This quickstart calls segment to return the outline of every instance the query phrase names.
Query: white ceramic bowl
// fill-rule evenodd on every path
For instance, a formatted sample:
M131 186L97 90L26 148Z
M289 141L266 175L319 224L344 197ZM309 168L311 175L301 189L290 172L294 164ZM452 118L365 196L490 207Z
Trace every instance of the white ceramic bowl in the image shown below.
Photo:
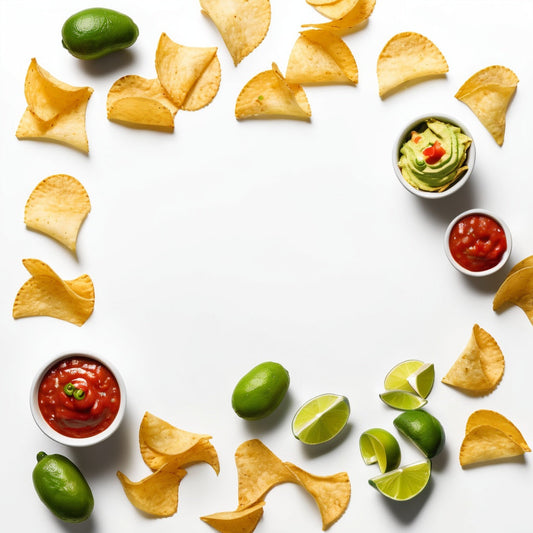
M451 264L461 273L474 277L484 277L493 274L502 268L507 261L511 253L512 245L512 237L509 229L505 222L500 217L489 211L484 209L471 209L460 214L451 221L446 230L444 240L444 247L446 255ZM451 254L449 243L450 235L453 228L460 220L469 215L474 215L472 214L484 215L493 219L503 228L506 238L507 244L507 248L499 263L493 267L489 269L481 271L472 271L465 268L458 263Z
M401 132L394 143L392 154L392 162L395 174L402 185L410 192L418 197L430 199L439 199L447 197L455 193L466 184L473 170L475 162L476 152L474 141L470 131L459 121L453 117L441 114L427 114L419 117L408 124ZM464 133L472 139L472 143L468 149L465 164L469 167L463 176L448 188L441 192L437 192L425 191L418 189L407 182L404 178L398 165L400 157L400 150L402 146L410 137L410 133L423 123L432 118L458 126Z
M48 437L61 444L74 447L84 447L93 445L102 442L113 434L119 427L124 417L126 406L126 389L124 381L122 377L113 364L99 356L78 352L62 353L55 357L43 366L35 376L31 386L30 399L30 407L32 415L37 425ZM112 423L103 431L93 436L78 438L66 436L58 432L49 425L44 418L40 410L38 402L38 393L41 382L44 377L50 369L61 361L73 357L81 357L94 360L103 365L113 374L118 383L120 391L120 404L119 409Z

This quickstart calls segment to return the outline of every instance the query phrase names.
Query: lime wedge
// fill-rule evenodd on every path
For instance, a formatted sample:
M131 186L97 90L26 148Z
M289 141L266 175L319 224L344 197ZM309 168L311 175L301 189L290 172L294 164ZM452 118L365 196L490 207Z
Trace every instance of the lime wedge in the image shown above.
M383 402L393 408L406 411L417 409L424 406L427 402L426 400L415 393L402 390L390 390L384 392L379 395Z
M407 380L409 384L414 390L418 394L423 398L427 398L432 389L435 378L435 374L434 365L431 363L425 363L410 375L408 376Z
M433 416L429 413L423 410L417 410L413 411L406 411L395 418L393 422L394 426L428 458L434 458L442 449L445 442L445 434L441 423Z
M401 457L401 452L398 442L394 436L386 430L379 428L372 428L362 433L359 441L360 451L365 464L369 465L377 462L381 472L384 473L395 469L400 465Z
M431 471L431 461L427 458L426 460L409 465L380 475L369 480L369 484L376 488L380 493L389 498L396 501L406 501L420 494L427 485L430 479Z
M385 390L404 390L410 392L415 392L415 391L408 381L408 377L421 367L424 363L418 360L406 360L392 368L385 377L384 386Z
M292 422L292 430L295 437L306 444L320 444L328 441L335 437L346 425L350 414L350 407L348 399L345 396L333 394L324 394L313 398L304 404L296 413Z

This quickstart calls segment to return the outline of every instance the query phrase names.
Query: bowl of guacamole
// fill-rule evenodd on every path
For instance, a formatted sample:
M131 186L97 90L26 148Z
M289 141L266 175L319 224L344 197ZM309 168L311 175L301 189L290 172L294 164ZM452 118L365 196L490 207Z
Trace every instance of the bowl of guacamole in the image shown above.
M475 160L475 146L471 135L465 126L455 119L444 115L429 115L417 118L403 129L394 146L393 153L393 164L395 172L401 184L412 193L418 196L426 198L442 198L454 193L466 183L472 172Z

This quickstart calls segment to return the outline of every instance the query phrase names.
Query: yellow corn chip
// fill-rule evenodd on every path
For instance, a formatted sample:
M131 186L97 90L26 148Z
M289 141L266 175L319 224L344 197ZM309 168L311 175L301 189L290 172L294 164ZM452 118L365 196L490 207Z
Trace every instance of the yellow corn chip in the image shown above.
M263 509L265 502L261 501L255 505L241 510L217 513L210 515L201 517L202 520L221 533L252 533L257 525L263 514Z
M521 308L524 312L533 326L533 266L525 266L514 271L508 275L498 289L493 300L493 310L497 311L508 305L513 304Z
M67 281L62 280L51 268L40 260L32 259L24 259L23 264L32 276L29 280L25 282L16 295L13 307L13 318L20 318L34 316L47 316L64 320L80 326L84 324L94 310L94 289L91 278L87 275L83 275L73 280Z
M127 497L136 508L151 515L159 517L167 517L176 513L178 505L178 495L180 483L187 473L184 469L171 472L159 470L147 477L137 482L132 481L120 471L116 472Z
M312 6L319 6L332 4L337 2L340 0L306 0L307 3Z
M345 16L352 11L355 7L359 0L336 0L335 2L326 4L318 4L312 5L319 13L328 18L333 20L337 20Z
M168 98L158 79L148 79L134 75L128 75L116 80L108 92L107 101L107 119L126 124L161 129L174 130L174 118L178 110L177 106Z
M240 92L235 107L235 115L237 119L243 119L264 116L308 119L311 115L311 110L303 88L298 84L291 84L286 81L274 62L271 70L262 72L251 79Z
M322 520L322 527L325 531L342 516L347 508L351 495L351 486L347 472L342 472L328 476L316 476L305 471L293 464L285 462L285 466L296 476L300 485L311 495L318 505Z
M182 105L182 109L188 111L196 111L208 105L214 98L218 92L221 79L221 69L218 57L215 55L211 61L199 77L187 95Z
M504 356L494 338L482 328L475 324L470 338L463 352L442 379L443 383L474 393L488 393L496 387L502 378L505 365Z
M310 24L305 24L301 27L310 27L317 28L333 32L337 34L344 34L358 29L362 24L368 20L374 9L376 0L359 0L350 12L349 12L341 18L324 23Z
M63 244L75 253L78 233L82 223L91 209L90 201L86 191L80 182L71 176L63 174L47 177L39 183L30 195L26 203L24 221L27 227L48 235Z
M533 265L533 256L529 256L515 264L508 274L507 277L511 276L513 274L519 270L520 270L526 267L532 267Z
M200 4L204 14L209 16L219 31L236 66L248 55L261 44L269 29L271 17L271 8L269 0L200 0Z
M314 83L349 83L358 84L358 70L356 62L350 50L341 38L330 32L322 30L308 30L301 33L294 45L289 58L286 74L286 82L299 84Z
M504 141L506 122L506 112L514 94L519 80L515 73L506 66L494 65L477 72L466 81L454 96L469 107L489 132L500 147Z
M377 72L380 98L408 82L417 80L417 81L446 74L448 70L448 65L444 56L434 43L424 36L414 32L404 32L393 36L387 43L380 53L377 64Z

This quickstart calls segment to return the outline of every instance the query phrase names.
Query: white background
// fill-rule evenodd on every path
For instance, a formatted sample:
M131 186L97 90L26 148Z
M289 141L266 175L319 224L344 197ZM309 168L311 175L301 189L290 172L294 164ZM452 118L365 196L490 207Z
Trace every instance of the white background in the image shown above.
M220 36L196 0L112 1L104 5L128 13L140 27L138 42L128 51L91 63L75 59L61 47L60 30L66 17L91 5L77 0L47 2L0 0L0 240L1 246L0 313L2 417L0 522L21 531L142 532L171 531L214 532L198 517L237 507L235 448L246 439L259 438L281 458L320 476L346 470L352 482L352 498L346 514L329 530L337 532L443 531L530 531L531 457L465 470L459 466L458 453L468 415L478 408L494 409L509 417L533 445L531 402L533 327L518 307L496 315L491 299L510 266L533 252L532 176L530 171L533 76L531 64L533 4L524 0L379 0L367 25L344 38L359 64L359 85L306 87L313 115L310 123L287 120L234 120L235 99L246 81L275 62L283 72L302 23L326 21L302 0L273 0L270 33L259 47L235 68ZM426 408L442 421L448 438L445 450L435 461L431 485L420 497L403 504L390 502L367 484L378 468L363 465L357 445L360 433L377 425L397 434L391 422L398 413L379 400L384 376L393 365L409 357L435 363L437 381ZM107 357L119 368L128 386L127 417L119 432L104 444L88 449L71 449L55 444L40 432L29 413L29 388L35 372L51 357L64 351L83 351ZM155 78L154 54L161 31L183 45L218 46L223 80L212 105L194 113L178 112L174 134L131 129L106 120L106 93L117 78L128 73ZM416 199L399 184L392 170L390 155L394 138L412 118L425 113L450 113L469 126L477 147L477 164L469 183L454 196L438 201ZM144 517L128 502L114 473L119 469L135 481L149 474L137 447L138 425L146 410L185 430L211 434L222 465L218 478L208 465L194 465L180 486L178 514L164 520ZM14 138L17 125L26 105L22 88L31 57L61 81L95 88L87 109L88 157L62 145ZM486 280L469 279L454 271L443 253L443 235L448 222L462 211L477 206L501 214L513 233L513 253L506 269ZM28 275L20 260L31 257L43 260L66 280L87 272L92 277L97 295L94 313L82 328L48 317L11 319L13 299ZM54 173L72 174L86 187L93 207L79 234L77 257L48 237L26 230L23 220L25 201L39 181ZM30 482L37 451L69 455L86 474L96 501L92 519L76 527L58 521L39 501ZM390 37L405 30L428 36L444 54L450 66L448 76L416 84L381 101L375 72L377 56ZM475 72L494 63L510 67L521 80L508 112L505 144L500 148L470 110L453 96L462 83ZM489 397L469 398L439 381L462 351L476 322L497 340L507 360L501 385ZM265 359L281 362L291 374L291 390L279 410L268 419L248 424L233 413L229 402L234 385L246 371ZM324 391L346 394L353 409L348 430L329 446L308 448L291 435L290 422L299 404ZM311 498L296 485L282 485L270 491L257 532L321 531L320 515ZM405 465L422 457L398 435Z

